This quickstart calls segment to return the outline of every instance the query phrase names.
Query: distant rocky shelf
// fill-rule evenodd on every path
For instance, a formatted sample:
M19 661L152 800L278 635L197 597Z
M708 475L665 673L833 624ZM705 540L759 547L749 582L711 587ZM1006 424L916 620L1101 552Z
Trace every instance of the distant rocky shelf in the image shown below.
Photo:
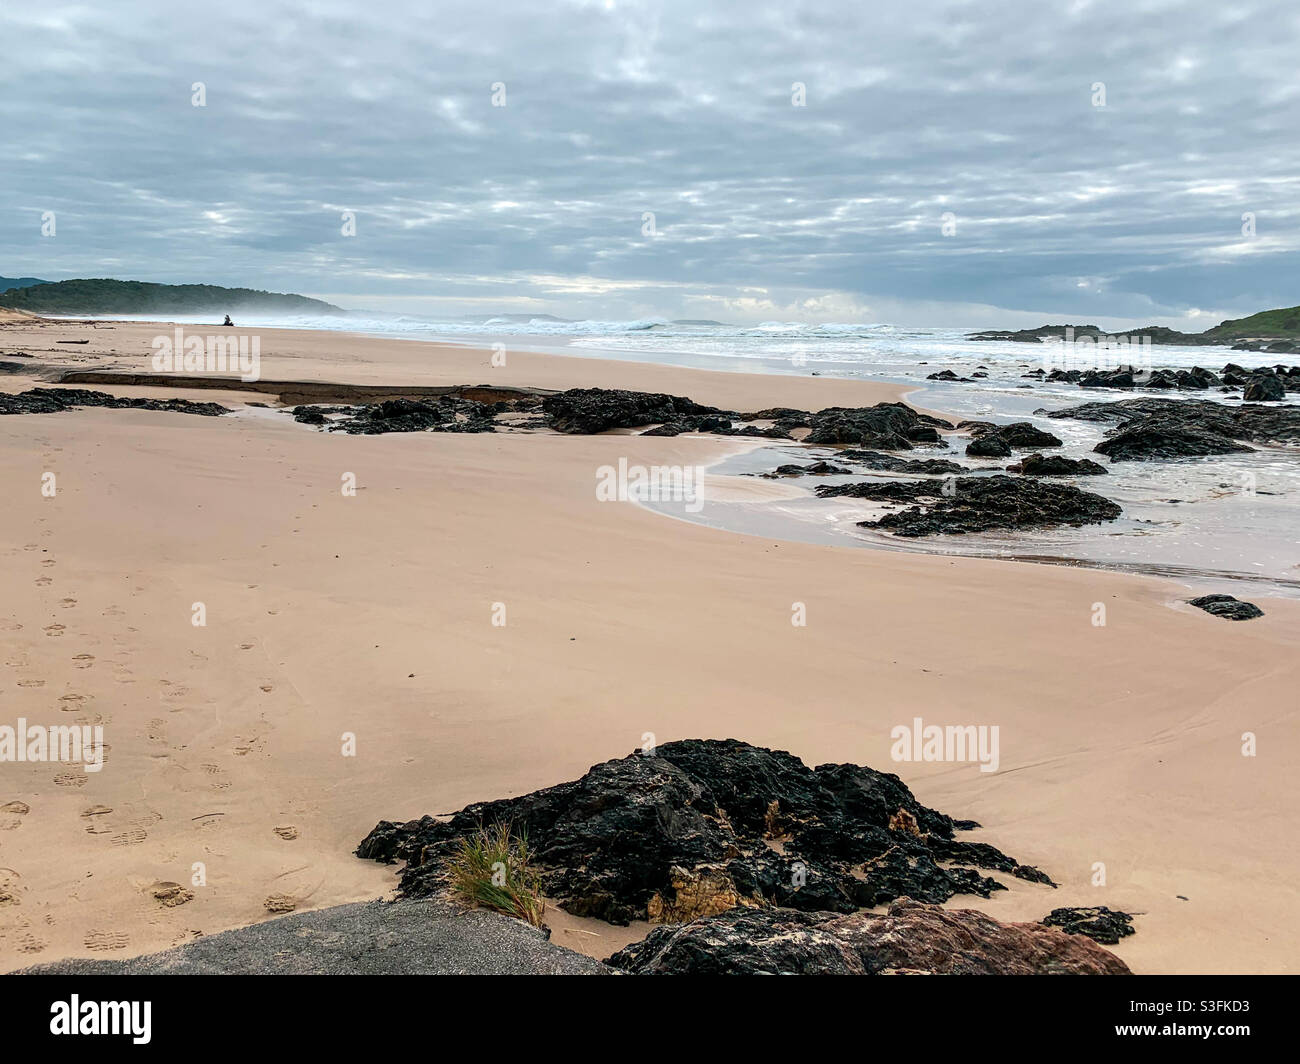
M1120 335L1131 338L1149 338L1151 344L1186 346L1227 346L1240 350L1292 353L1300 350L1300 306L1265 311L1240 319L1230 319L1200 333L1187 333L1161 326L1150 325L1135 329L1105 330L1092 324L1070 325L1045 325L1034 329L981 331L968 334L967 339L977 341L1041 342L1047 339L1064 339L1067 335L1092 340Z

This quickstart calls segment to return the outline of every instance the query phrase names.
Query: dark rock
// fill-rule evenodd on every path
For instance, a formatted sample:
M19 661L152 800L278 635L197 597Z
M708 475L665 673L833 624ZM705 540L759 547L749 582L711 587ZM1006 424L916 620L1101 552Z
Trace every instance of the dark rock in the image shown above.
M851 912L906 896L938 904L961 892L985 897L1004 886L978 870L991 869L1043 884L1051 882L1040 870L1021 865L987 844L958 842L953 833L976 826L920 805L897 776L858 766L829 764L810 769L792 755L731 740L685 740L593 766L581 779L514 798L471 805L444 820L427 817L402 825L382 821L359 846L357 856L382 861L405 860L400 889L408 896L425 896L440 891L445 862L460 840L484 825L506 822L526 836L546 894L567 911L619 923L648 918L655 922L679 922L745 905L778 905L794 909Z
M1100 906L1092 907L1058 908L1051 911L1041 922L1044 926L1061 928L1066 934L1083 935L1101 944L1110 945L1117 944L1121 938L1135 934L1130 914Z
M1212 594L1188 600L1190 604L1218 617L1236 621L1254 619L1264 615L1263 611L1253 604L1225 594Z
M1098 463L1085 459L1075 460L1060 456L1047 457L1035 452L1021 459L1019 471L1024 475L1042 476L1104 475L1108 473L1107 469Z
M802 912L789 909L737 909L680 926L655 929L646 939L615 953L605 963L633 974L912 974L959 975L1132 974L1123 961L1094 942L1034 923L1004 924L978 911L943 908L905 899L890 906L887 913Z
M904 459L880 452L846 449L840 452L841 458L850 459L870 469L913 474L933 474L963 473L969 471L959 464L945 459Z
M1080 387L1122 388L1131 389L1136 385L1132 372L1125 370L1116 370L1114 371L1096 371L1085 373L1078 382Z
M873 520L858 522L861 527L882 529L903 537L919 537L933 534L981 532L996 529L1020 529L1083 525L1113 520L1121 514L1121 507L1104 497L1067 485L999 474L988 477L962 477L950 482L929 481L818 487L817 495L843 494L883 501L917 501L926 503ZM953 494L944 494L945 486Z
M230 412L229 408L210 402L195 402L179 399L160 400L135 397L119 397L98 391L62 388L35 388L18 394L0 393L0 415L12 415L42 413L53 413L84 407L95 407L113 409L138 409L184 413L202 416L217 416Z
M819 461L809 465L785 464L770 472L758 474L766 478L772 478L811 475L843 475L852 474L852 470L823 461Z
M1075 419L1102 422L1115 422L1117 426L1112 435L1142 425L1146 426L1186 428L1217 435L1230 440L1242 440L1254 443L1300 443L1300 407L1287 406L1277 407L1253 404L1231 407L1209 400L1178 400L1152 397L1120 400L1116 402L1092 402L1055 411L1035 411L1053 419Z
M1285 398L1285 389L1280 378L1274 374L1251 376L1246 383L1242 399L1247 402L1278 401Z
M968 456L991 458L1009 457L1012 453L1010 444L998 434L990 433L975 438L967 446L965 452Z
M851 444L879 450L910 450L915 442L936 442L938 433L921 431L952 427L947 422L917 412L903 403L882 403L871 407L853 408L828 407L809 416L811 431L803 442L810 444Z
M687 398L659 393L647 393L614 389L587 388L569 390L544 398L542 406L552 428L561 433L574 434L594 434L617 428L629 428L661 423L674 423L687 416L725 413L714 408L702 406Z
M1194 428L1171 425L1166 423L1141 421L1130 425L1095 446L1094 451L1109 457L1114 461L1164 459L1248 452L1253 449L1219 434Z
M969 382L969 378L961 377L949 369L927 375L926 380L960 382Z

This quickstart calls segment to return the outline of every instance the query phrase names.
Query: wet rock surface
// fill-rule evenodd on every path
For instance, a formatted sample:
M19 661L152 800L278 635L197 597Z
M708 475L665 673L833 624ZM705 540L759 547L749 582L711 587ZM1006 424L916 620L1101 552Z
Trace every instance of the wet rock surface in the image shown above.
M933 475L969 473L967 468L955 462L945 459L905 459L879 452L846 449L840 452L840 457L853 461L870 469L883 471Z
M1029 476L1065 476L1088 475L1107 475L1107 469L1100 464L1087 459L1072 459L1061 456L1047 456L1037 453L1025 456L1018 464L1018 470L1021 474Z
M916 502L920 505L873 520L858 522L859 527L885 530L904 537L920 537L935 534L980 532L997 529L1019 529L1085 525L1112 520L1121 515L1121 507L1108 499L1073 486L998 474L986 477L964 476L950 481L886 481L820 486L815 490L818 497L853 497L885 502Z
M826 461L819 461L808 465L784 464L769 472L757 474L762 477L772 479L787 477L818 475L850 475L854 472L846 467L838 466Z
M1135 934L1132 924L1132 914L1101 906L1095 907L1054 908L1041 922L1044 926L1058 927L1067 934L1083 935L1099 943L1109 945L1117 944L1121 938Z
M0 415L12 415L60 412L85 407L116 409L138 409L175 412L206 416L217 416L230 412L229 408L210 402L195 402L179 399L151 399L136 397L120 397L97 391L66 388L35 388L18 394L0 393Z
M703 406L687 398L660 393L647 393L615 389L590 388L569 390L544 398L542 407L551 428L558 432L569 434L593 434L620 428L633 428L656 424L687 424L695 416L718 416L726 413L715 408Z
M870 407L852 408L832 407L810 414L808 419L811 430L802 442L810 444L848 444L876 450L910 450L919 445L940 445L939 428L950 429L951 423L917 412L903 403L882 403Z
M1237 621L1253 619L1263 616L1264 612L1256 605L1225 594L1212 594L1188 600L1190 604L1217 617Z
M300 405L292 409L293 418L298 422L322 427L330 431L369 435L411 432L492 432L496 430L495 416L504 413L532 413L541 403L535 396L486 403L451 395L428 398L392 398L377 403L352 406Z
M1095 402L1044 413L1048 417L1116 423L1094 450L1116 460L1149 460L1249 452L1248 443L1279 444L1300 444L1300 407L1270 407L1257 404L1230 406L1205 400L1180 400L1156 398L1141 398L1110 402Z
M986 897L1005 886L984 872L993 870L1038 883L1052 883L1042 871L1021 864L987 844L958 841L954 833L979 826L922 806L897 776L850 764L829 764L810 769L794 756L732 740L685 740L593 766L582 778L515 798L472 804L443 821L429 816L403 824L381 822L357 848L359 858L406 862L399 887L406 896L430 896L442 888L445 862L459 840L485 825L508 822L516 832L525 832L546 894L569 912L623 924L635 919L675 923L740 907L781 906L797 910L848 913L904 897L939 903L961 893Z
M757 910L738 909L681 926L655 929L646 939L615 953L605 963L632 974L916 974L955 975L1132 974L1124 962L1086 937L1033 923L1005 924L974 910L950 910L909 899L892 904L886 913L803 912L780 908Z

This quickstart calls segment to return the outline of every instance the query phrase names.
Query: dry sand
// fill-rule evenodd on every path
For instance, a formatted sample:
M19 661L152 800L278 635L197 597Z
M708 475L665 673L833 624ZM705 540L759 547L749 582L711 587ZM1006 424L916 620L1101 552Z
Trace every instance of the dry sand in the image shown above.
M645 464L704 463L747 443L716 438L563 437L546 434L345 436L322 434L264 409L221 418L94 409L0 419L0 539L5 594L0 609L0 723L102 722L111 751L102 773L49 764L0 764L0 971L69 956L131 956L269 917L268 907L314 908L383 895L394 871L350 856L377 819L404 819L573 779L593 763L633 751L648 731L658 739L731 736L792 751L810 764L848 760L898 772L924 803L985 824L978 837L1052 874L1061 890L1017 882L990 901L956 898L1005 919L1038 919L1054 906L1103 904L1142 914L1118 952L1139 972L1294 972L1300 936L1293 903L1300 862L1293 823L1300 603L1259 598L1265 618L1235 625L1180 604L1188 589L1170 581L1059 567L792 544L712 530L595 499L595 469L622 456ZM856 405L896 397L888 386L814 378L759 377L513 352L494 370L490 351L317 333L262 330L262 377L360 383L594 385L664 390L729 407ZM0 362L21 350L32 363L145 369L155 325L15 323L0 329ZM998 724L1002 768L890 762L890 729L917 716L935 724ZM559 915L556 941L600 956L638 933ZM183 905L165 905L153 892L171 882L194 893ZM221 394L152 389L130 393L221 400ZM56 498L39 493L44 471L58 474ZM1259 756L1241 756L1245 731L1258 735ZM807 627L791 626L792 603L806 603ZM356 498L339 492L346 472L358 477ZM206 628L190 624L195 602L206 606ZM5 376L7 392L30 386L28 376ZM1106 627L1091 624L1095 602L1107 605ZM508 610L505 628L490 623L497 602ZM356 757L341 755L347 733L356 735ZM207 885L190 886L198 862Z

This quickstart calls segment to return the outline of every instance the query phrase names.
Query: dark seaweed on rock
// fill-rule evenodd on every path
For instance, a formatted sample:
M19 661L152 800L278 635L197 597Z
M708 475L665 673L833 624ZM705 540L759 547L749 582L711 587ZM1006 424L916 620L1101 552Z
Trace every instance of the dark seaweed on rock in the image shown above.
M682 921L744 905L771 905L846 913L905 896L938 903L958 894L988 895L1004 886L978 870L991 868L1037 883L1052 883L1042 871L1021 864L990 846L956 841L954 831L978 827L921 805L897 776L854 765L830 764L810 769L794 756L732 740L685 740L593 766L581 779L514 798L470 805L445 821L427 817L404 824L381 822L359 846L357 856L382 861L405 860L400 889L409 896L429 895L441 890L446 859L460 840L483 826L506 821L526 835L546 893L568 911L624 924L631 920Z

